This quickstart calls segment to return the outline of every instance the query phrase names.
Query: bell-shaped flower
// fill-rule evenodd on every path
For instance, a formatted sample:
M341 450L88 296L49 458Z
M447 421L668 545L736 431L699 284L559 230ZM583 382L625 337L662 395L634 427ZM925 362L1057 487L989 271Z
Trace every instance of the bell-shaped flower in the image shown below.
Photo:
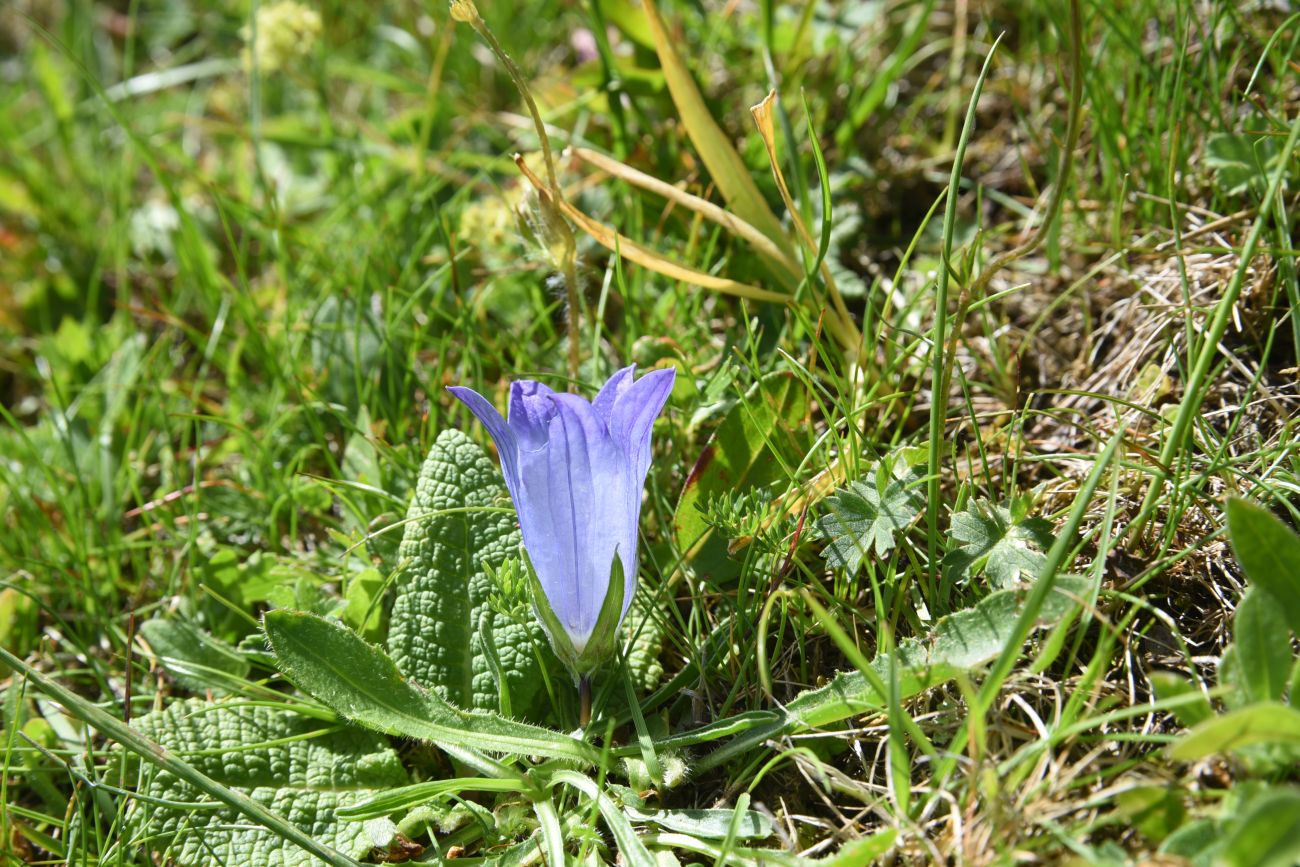
M559 393L538 382L522 379L511 384L507 416L504 420L490 402L471 389L457 386L449 389L484 424L497 446L506 484L518 514L536 611L559 657L577 676L588 673L616 649L618 626L632 600L637 584L637 532L644 482L651 462L651 427L673 388L675 370L656 369L634 381L634 365L615 372L591 402L573 394Z

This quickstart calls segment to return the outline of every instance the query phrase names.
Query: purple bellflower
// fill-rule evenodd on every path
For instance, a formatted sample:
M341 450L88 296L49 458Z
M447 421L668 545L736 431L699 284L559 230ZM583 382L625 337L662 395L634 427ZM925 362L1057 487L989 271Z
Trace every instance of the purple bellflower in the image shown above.
M576 676L587 674L618 647L617 628L633 598L637 582L637 533L643 488L651 458L651 430L673 387L675 370L657 368L634 381L635 365L616 371L590 403L577 395L556 392L537 381L519 380L511 384L507 417L503 418L489 401L466 386L448 388L486 427L497 447L507 487L518 515L535 608L557 654Z

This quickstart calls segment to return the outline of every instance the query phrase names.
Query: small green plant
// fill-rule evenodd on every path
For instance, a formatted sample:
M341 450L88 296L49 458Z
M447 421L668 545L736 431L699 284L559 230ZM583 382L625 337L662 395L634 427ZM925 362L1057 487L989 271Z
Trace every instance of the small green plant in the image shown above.
M1300 765L1300 657L1294 652L1293 635L1300 637L1300 537L1262 507L1234 497L1227 504L1228 524L1234 552L1251 584L1238 602L1234 618L1233 643L1224 651L1218 667L1218 687L1212 693L1221 700L1226 711L1216 714L1207 696L1185 678L1166 672L1151 677L1157 696L1171 704L1179 720L1192 728L1167 748L1171 759L1196 761L1219 755L1231 756L1233 777L1241 777L1216 815L1192 820L1165 839L1162 851L1189 859L1193 865L1291 865L1300 857L1300 787L1269 782Z

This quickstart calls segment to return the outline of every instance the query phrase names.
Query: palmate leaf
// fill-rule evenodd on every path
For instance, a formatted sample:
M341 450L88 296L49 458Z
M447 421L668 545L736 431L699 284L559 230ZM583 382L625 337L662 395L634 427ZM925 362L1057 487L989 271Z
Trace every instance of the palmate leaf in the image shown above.
M513 618L489 605L497 588L489 573L519 552L520 538L509 502L501 474L486 452L458 430L446 430L437 437L422 467L399 554L405 567L398 579L387 648L404 675L458 707L499 710L502 693L509 695L512 715L541 720L545 689L535 646L546 647L546 638L534 620ZM501 690L497 675L506 677L506 690Z
M945 558L944 569L949 581L959 584L978 574L985 574L993 589L1007 589L1019 583L1023 576L1036 576L1047 558L1044 552L1053 542L1051 523L1043 519L1019 516L1012 509L992 504L983 499L975 499L953 516L950 533L956 545Z
M853 481L826 499L826 514L816 522L821 536L830 541L823 555L831 566L856 572L865 556L874 549L876 556L883 557L896 545L896 536L907 528L917 516L924 504L921 486L922 476L918 469L909 466L901 454L882 459L865 479Z
M397 756L380 735L299 715L287 708L181 700L135 721L132 726L219 783L244 794L289 821L317 841L354 857L363 856L372 846L362 823L339 821L336 811L409 781ZM126 840L137 840L151 852L166 856L167 862L196 867L243 864L290 867L320 864L319 860L229 807L213 802L211 808L197 809L190 805L207 800L198 789L169 772L140 764L135 756L125 758L141 770L140 799L133 802L126 821Z

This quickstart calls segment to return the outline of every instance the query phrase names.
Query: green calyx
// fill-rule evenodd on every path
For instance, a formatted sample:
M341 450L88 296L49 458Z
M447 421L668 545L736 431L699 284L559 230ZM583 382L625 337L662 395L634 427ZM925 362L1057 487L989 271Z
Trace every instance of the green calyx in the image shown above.
M616 550L612 560L609 583L595 627L583 648L579 652L568 632L555 614L526 551L521 548L536 615L546 631L554 652L570 671L576 684L580 676L588 674L616 653L620 646L618 628L621 619L625 594L625 578L621 559Z

